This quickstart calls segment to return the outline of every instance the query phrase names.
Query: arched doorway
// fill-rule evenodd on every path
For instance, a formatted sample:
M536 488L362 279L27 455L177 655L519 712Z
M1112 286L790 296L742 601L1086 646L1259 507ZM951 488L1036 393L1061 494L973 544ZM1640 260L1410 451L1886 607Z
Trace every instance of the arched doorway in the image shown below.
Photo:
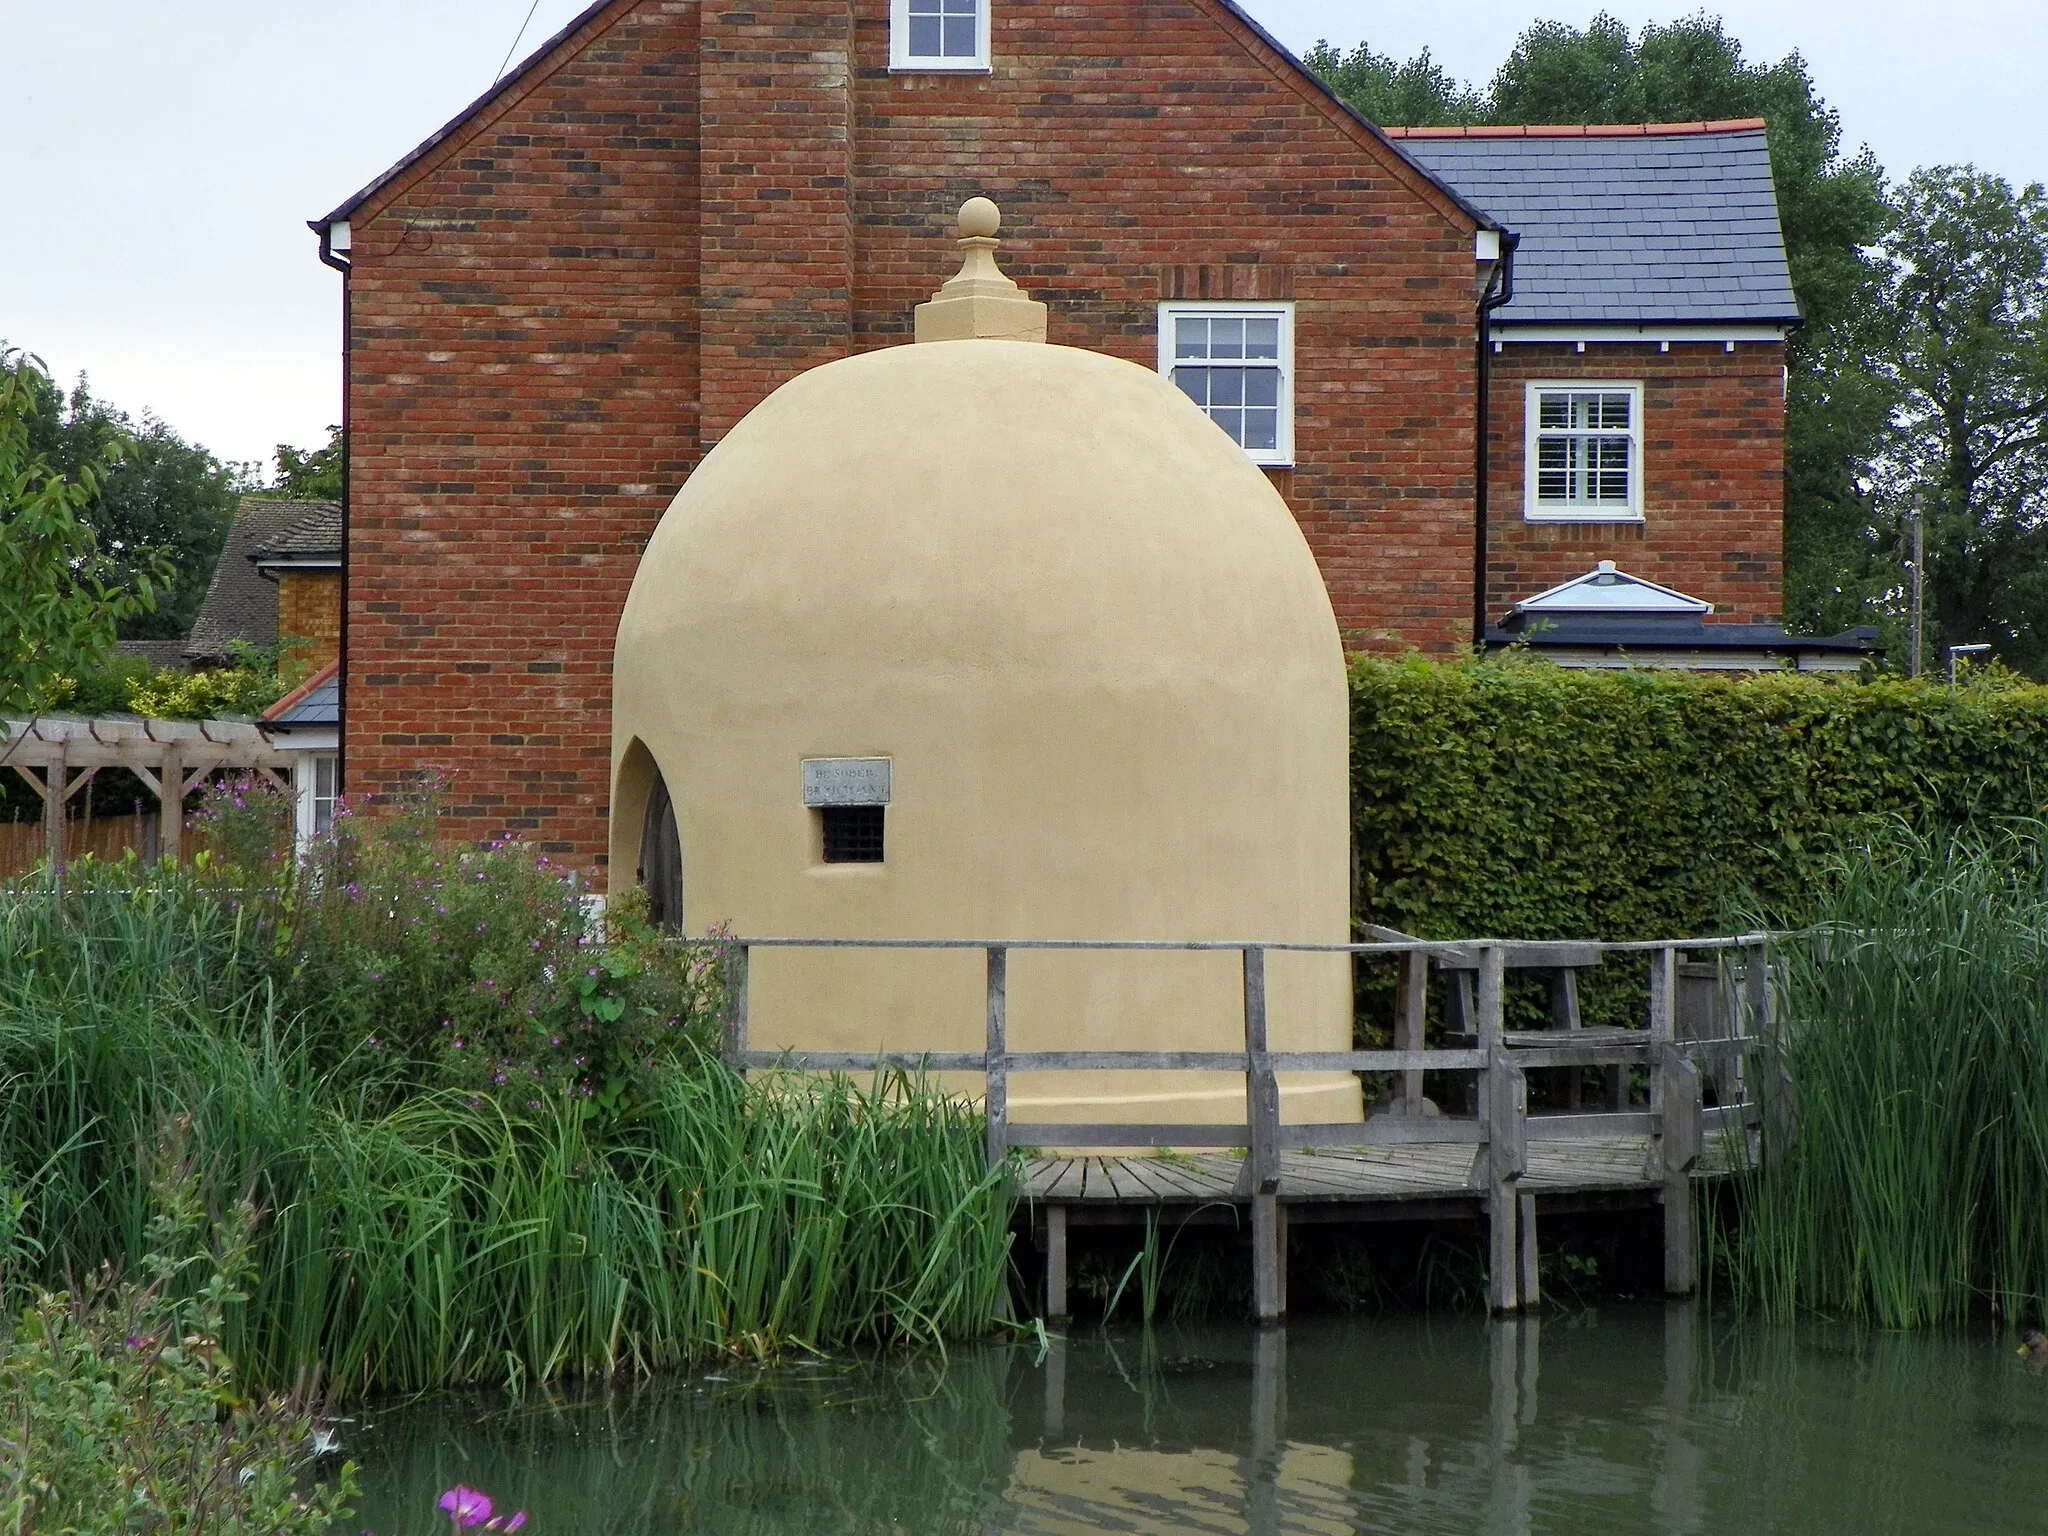
M643 819L638 876L647 893L649 922L658 929L680 931L683 925L683 878L681 849L674 805L657 769L649 790Z

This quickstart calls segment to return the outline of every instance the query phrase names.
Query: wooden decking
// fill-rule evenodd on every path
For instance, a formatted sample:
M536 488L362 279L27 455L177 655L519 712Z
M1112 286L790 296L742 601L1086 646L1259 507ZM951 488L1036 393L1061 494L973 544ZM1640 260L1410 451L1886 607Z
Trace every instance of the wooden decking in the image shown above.
M1280 1153L1280 1199L1283 1205L1478 1198L1485 1194L1485 1147L1437 1142L1397 1147L1337 1147ZM1242 1153L1151 1153L1134 1157L1031 1157L1019 1195L1041 1204L1136 1204L1140 1206L1250 1202L1244 1191ZM1663 1188L1663 1169L1655 1137L1601 1137L1584 1141L1532 1141L1520 1187L1525 1194L1594 1194ZM1731 1168L1731 1150L1712 1138L1691 1171L1695 1181L1720 1176Z
M1287 1206L1484 1198L1486 1186L1485 1147L1458 1143L1408 1144L1281 1152L1278 1197ZM1077 1206L1175 1206L1213 1203L1246 1204L1243 1153L1164 1154L1030 1158L1019 1195L1035 1203ZM1549 1142L1532 1135L1518 1188L1524 1194L1559 1195L1661 1190L1665 1176L1656 1137L1639 1135ZM1731 1169L1733 1148L1712 1136L1691 1171L1695 1180L1722 1176Z
M1537 1299L1537 1221L1544 1215L1596 1203L1655 1206L1662 1217L1666 1290L1685 1295L1697 1284L1692 1190L1788 1130L1766 1124L1749 1053L1774 1036L1775 995L1766 935L1635 943L1476 940L1445 944L1375 930L1371 942L1342 945L1200 941L737 939L727 1056L740 1069L979 1072L990 1165L1022 1161L1021 1197L1045 1256L1045 1311L1067 1312L1067 1227L1160 1219L1243 1222L1250 1234L1255 1312L1265 1321L1285 1314L1288 1221L1484 1218L1490 1304L1509 1313ZM751 1050L747 1014L749 952L779 948L978 949L986 951L986 1042L983 1050L900 1053ZM1014 1050L1008 1042L1008 961L1011 950L1240 950L1243 976L1243 1049L1190 1051ZM1268 1042L1267 951L1347 952L1357 964L1398 964L1393 1049L1279 1051ZM1010 1074L1093 1070L1217 1072L1244 1083L1245 1115L1239 1124L1035 1122L1009 1117ZM1278 1076L1285 1072L1356 1073L1387 1112L1349 1123L1283 1124ZM1628 958L1648 962L1641 1026L1585 1027L1578 1008L1578 973ZM1505 986L1511 970L1551 976L1551 1029L1508 1029ZM1547 1109L1531 1111L1530 1073L1545 1073ZM1431 1014L1431 977L1439 978L1443 1010ZM1775 1095L1774 1114L1789 1110L1789 1094Z

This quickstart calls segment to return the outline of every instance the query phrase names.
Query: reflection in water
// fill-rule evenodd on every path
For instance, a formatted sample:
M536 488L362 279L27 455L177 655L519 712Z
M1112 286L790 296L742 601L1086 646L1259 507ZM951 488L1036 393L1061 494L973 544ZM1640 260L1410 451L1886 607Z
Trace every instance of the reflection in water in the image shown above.
M517 1405L446 1398L390 1410L347 1432L366 1469L361 1525L386 1536L442 1531L432 1497L455 1480L486 1488L532 1511L534 1532L1028 1532L1399 1533L1992 1532L2040 1530L2048 1507L2048 1377L2027 1368L1998 1340L1766 1328L1651 1304L1539 1321L1420 1318L1297 1321L1285 1330L1082 1331L1042 1352L1020 1347L731 1371L571 1401Z

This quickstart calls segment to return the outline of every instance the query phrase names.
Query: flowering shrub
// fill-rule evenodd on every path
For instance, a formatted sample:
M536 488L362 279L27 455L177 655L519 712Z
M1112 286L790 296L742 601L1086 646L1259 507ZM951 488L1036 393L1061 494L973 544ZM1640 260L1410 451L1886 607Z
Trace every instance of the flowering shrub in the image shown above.
M246 885L271 886L283 879L291 853L296 811L291 797L265 779L245 773L210 784L190 822L202 848L197 868L214 885L233 887Z
M346 1515L355 1471L345 1464L331 1486L309 1478L316 1449L313 1414L304 1393L250 1402L238 1393L233 1364L219 1343L226 1309L244 1300L255 1214L248 1201L233 1206L207 1242L198 1181L182 1151L182 1126L159 1145L145 1282L119 1282L105 1269L68 1294L37 1291L0 1345L0 1530L65 1532L88 1536L117 1533L207 1531L229 1536L321 1536ZM18 1232L0 1226L0 1271L24 1260ZM0 1176L0 1208L17 1209L18 1196Z
M199 819L211 856L203 877L247 910L272 979L291 1011L320 1036L325 1059L337 1067L351 1063L399 1081L461 1087L520 1111L567 1093L594 1115L622 1118L644 1100L646 1073L685 1042L711 1043L721 997L719 945L675 945L626 912L603 941L574 873L515 843L460 850L442 843L432 786L385 814L358 817L339 807L332 832L299 861L290 857L291 807L288 798L261 781L238 779L209 790Z

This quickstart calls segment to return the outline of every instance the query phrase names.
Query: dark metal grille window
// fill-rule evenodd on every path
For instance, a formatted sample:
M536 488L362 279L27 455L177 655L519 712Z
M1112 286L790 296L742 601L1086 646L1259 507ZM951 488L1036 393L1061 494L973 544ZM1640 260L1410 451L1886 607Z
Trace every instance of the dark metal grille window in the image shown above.
M823 858L825 862L883 862L885 807L878 805L860 806L829 806L821 808L823 835Z

